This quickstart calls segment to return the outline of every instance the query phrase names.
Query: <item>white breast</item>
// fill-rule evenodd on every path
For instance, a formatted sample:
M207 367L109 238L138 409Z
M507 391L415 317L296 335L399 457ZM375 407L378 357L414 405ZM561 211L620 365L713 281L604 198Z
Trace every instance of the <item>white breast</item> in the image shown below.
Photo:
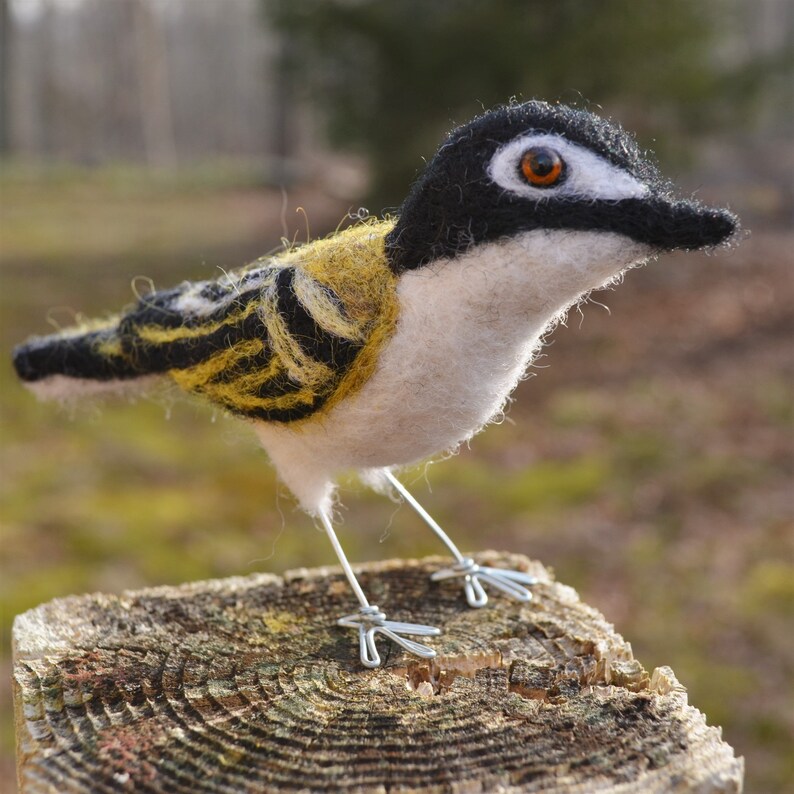
M482 249L476 261L441 263L403 275L399 292L401 312L397 331L382 356L378 370L359 394L337 408L326 424L339 430L345 441L343 467L366 468L407 464L452 448L469 438L499 411L525 369L550 314L548 310L532 320L516 317L512 306L505 305L504 282L491 268Z
M594 274L562 256L558 232L531 232L516 239L479 246L464 256L435 263L402 275L399 286L400 316L396 332L384 351L375 373L359 392L337 405L324 419L291 426L258 424L257 432L281 476L308 511L315 512L329 502L334 476L345 469L361 470L409 464L450 449L471 437L499 412L529 364L545 330L583 292L596 286L616 272L614 251L608 271ZM611 236L625 246L625 238L600 234L599 245ZM540 264L537 250L545 254Z

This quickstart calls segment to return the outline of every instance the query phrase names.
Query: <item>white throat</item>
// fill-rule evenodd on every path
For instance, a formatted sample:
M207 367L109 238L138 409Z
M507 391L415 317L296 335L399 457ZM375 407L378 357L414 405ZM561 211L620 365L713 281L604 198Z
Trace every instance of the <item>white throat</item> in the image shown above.
M441 260L403 275L399 287L401 314L397 333L387 354L407 343L428 349L426 355L434 355L439 363L433 370L443 382L445 370L458 366L487 380L499 380L501 372L520 366L522 371L530 362L528 358L545 332L563 316L569 307L590 291L611 281L632 265L642 262L652 254L650 248L614 233L536 230L505 240L477 246L468 253L451 260ZM404 350L403 367L413 367L411 351ZM454 390L447 390L446 400L454 399ZM417 364L417 375L423 371Z

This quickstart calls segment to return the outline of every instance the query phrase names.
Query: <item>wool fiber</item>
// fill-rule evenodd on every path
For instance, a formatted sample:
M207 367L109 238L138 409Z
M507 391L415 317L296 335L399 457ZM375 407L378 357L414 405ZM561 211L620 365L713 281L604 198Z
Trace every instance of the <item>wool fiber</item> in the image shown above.
M395 327L397 315L396 278L384 255L384 237L394 224L390 221L368 221L326 238L256 262L237 273L226 274L216 281L189 283L142 297L128 313L101 322L83 325L49 337L34 338L14 352L18 374L42 395L67 396L118 391L140 378L158 374L172 378L183 390L199 395L240 416L276 421L295 421L330 408L366 382L382 349Z
M533 231L515 238L477 247L454 259L443 259L402 275L398 286L399 318L394 335L384 348L377 367L361 390L331 410L297 426L266 423L256 425L256 432L288 487L297 495L303 508L316 515L329 507L335 478L345 470L374 470L408 465L437 454L453 451L501 413L508 398L537 353L543 337L582 295L614 278L617 273L650 257L652 249L616 234Z

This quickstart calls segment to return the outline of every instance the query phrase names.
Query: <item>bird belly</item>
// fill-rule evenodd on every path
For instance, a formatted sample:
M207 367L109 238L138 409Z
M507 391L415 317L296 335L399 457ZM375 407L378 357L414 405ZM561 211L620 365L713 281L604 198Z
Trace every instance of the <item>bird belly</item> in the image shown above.
M296 426L268 423L256 424L257 433L282 479L308 512L315 514L329 505L334 480L344 470L367 470L405 466L455 449L500 413L508 397L527 366L533 345L525 345L524 352L487 367L473 365L470 348L464 356L455 345L429 345L427 341L399 333L384 352L381 365L361 391L333 408L326 416L300 423ZM398 354L403 346L415 344L414 359L406 362Z
M309 511L316 494L342 470L404 466L456 448L498 415L531 360L542 333L559 307L551 309L545 301L528 312L525 299L519 306L510 303L516 279L499 277L500 256L490 263L481 261L488 250L478 249L478 256L430 265L402 275L398 289L400 312L395 332L382 353L374 373L358 392L345 398L324 415L293 425L265 423L257 426L258 435L285 482Z
M426 338L411 328L400 332L384 352L382 363L368 384L350 401L337 407L323 423L323 431L332 436L335 454L343 468L368 468L406 465L437 454L453 450L472 436L500 412L527 365L534 345L530 342L497 358L492 350L477 350L472 344L480 340ZM404 354L406 349L412 351L409 360Z

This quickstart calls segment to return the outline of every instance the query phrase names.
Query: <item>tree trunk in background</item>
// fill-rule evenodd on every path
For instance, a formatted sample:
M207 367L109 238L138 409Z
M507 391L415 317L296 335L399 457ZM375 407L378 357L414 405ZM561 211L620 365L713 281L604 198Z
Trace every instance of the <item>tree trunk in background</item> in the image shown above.
M9 89L10 47L12 34L11 27L11 22L8 5L8 0L0 0L0 157L8 154L10 146L10 124L8 115L10 110L9 97Z
M161 167L172 167L176 165L177 154L173 130L166 35L158 17L153 11L148 0L135 0L133 10L136 65L140 98L141 121L145 146L147 165Z
M282 33L277 36L273 75L274 84L273 123L273 169L271 176L273 183L284 186L291 183L290 164L294 150L294 134L291 128L291 110L294 104L291 82L291 71L292 45L287 34Z

